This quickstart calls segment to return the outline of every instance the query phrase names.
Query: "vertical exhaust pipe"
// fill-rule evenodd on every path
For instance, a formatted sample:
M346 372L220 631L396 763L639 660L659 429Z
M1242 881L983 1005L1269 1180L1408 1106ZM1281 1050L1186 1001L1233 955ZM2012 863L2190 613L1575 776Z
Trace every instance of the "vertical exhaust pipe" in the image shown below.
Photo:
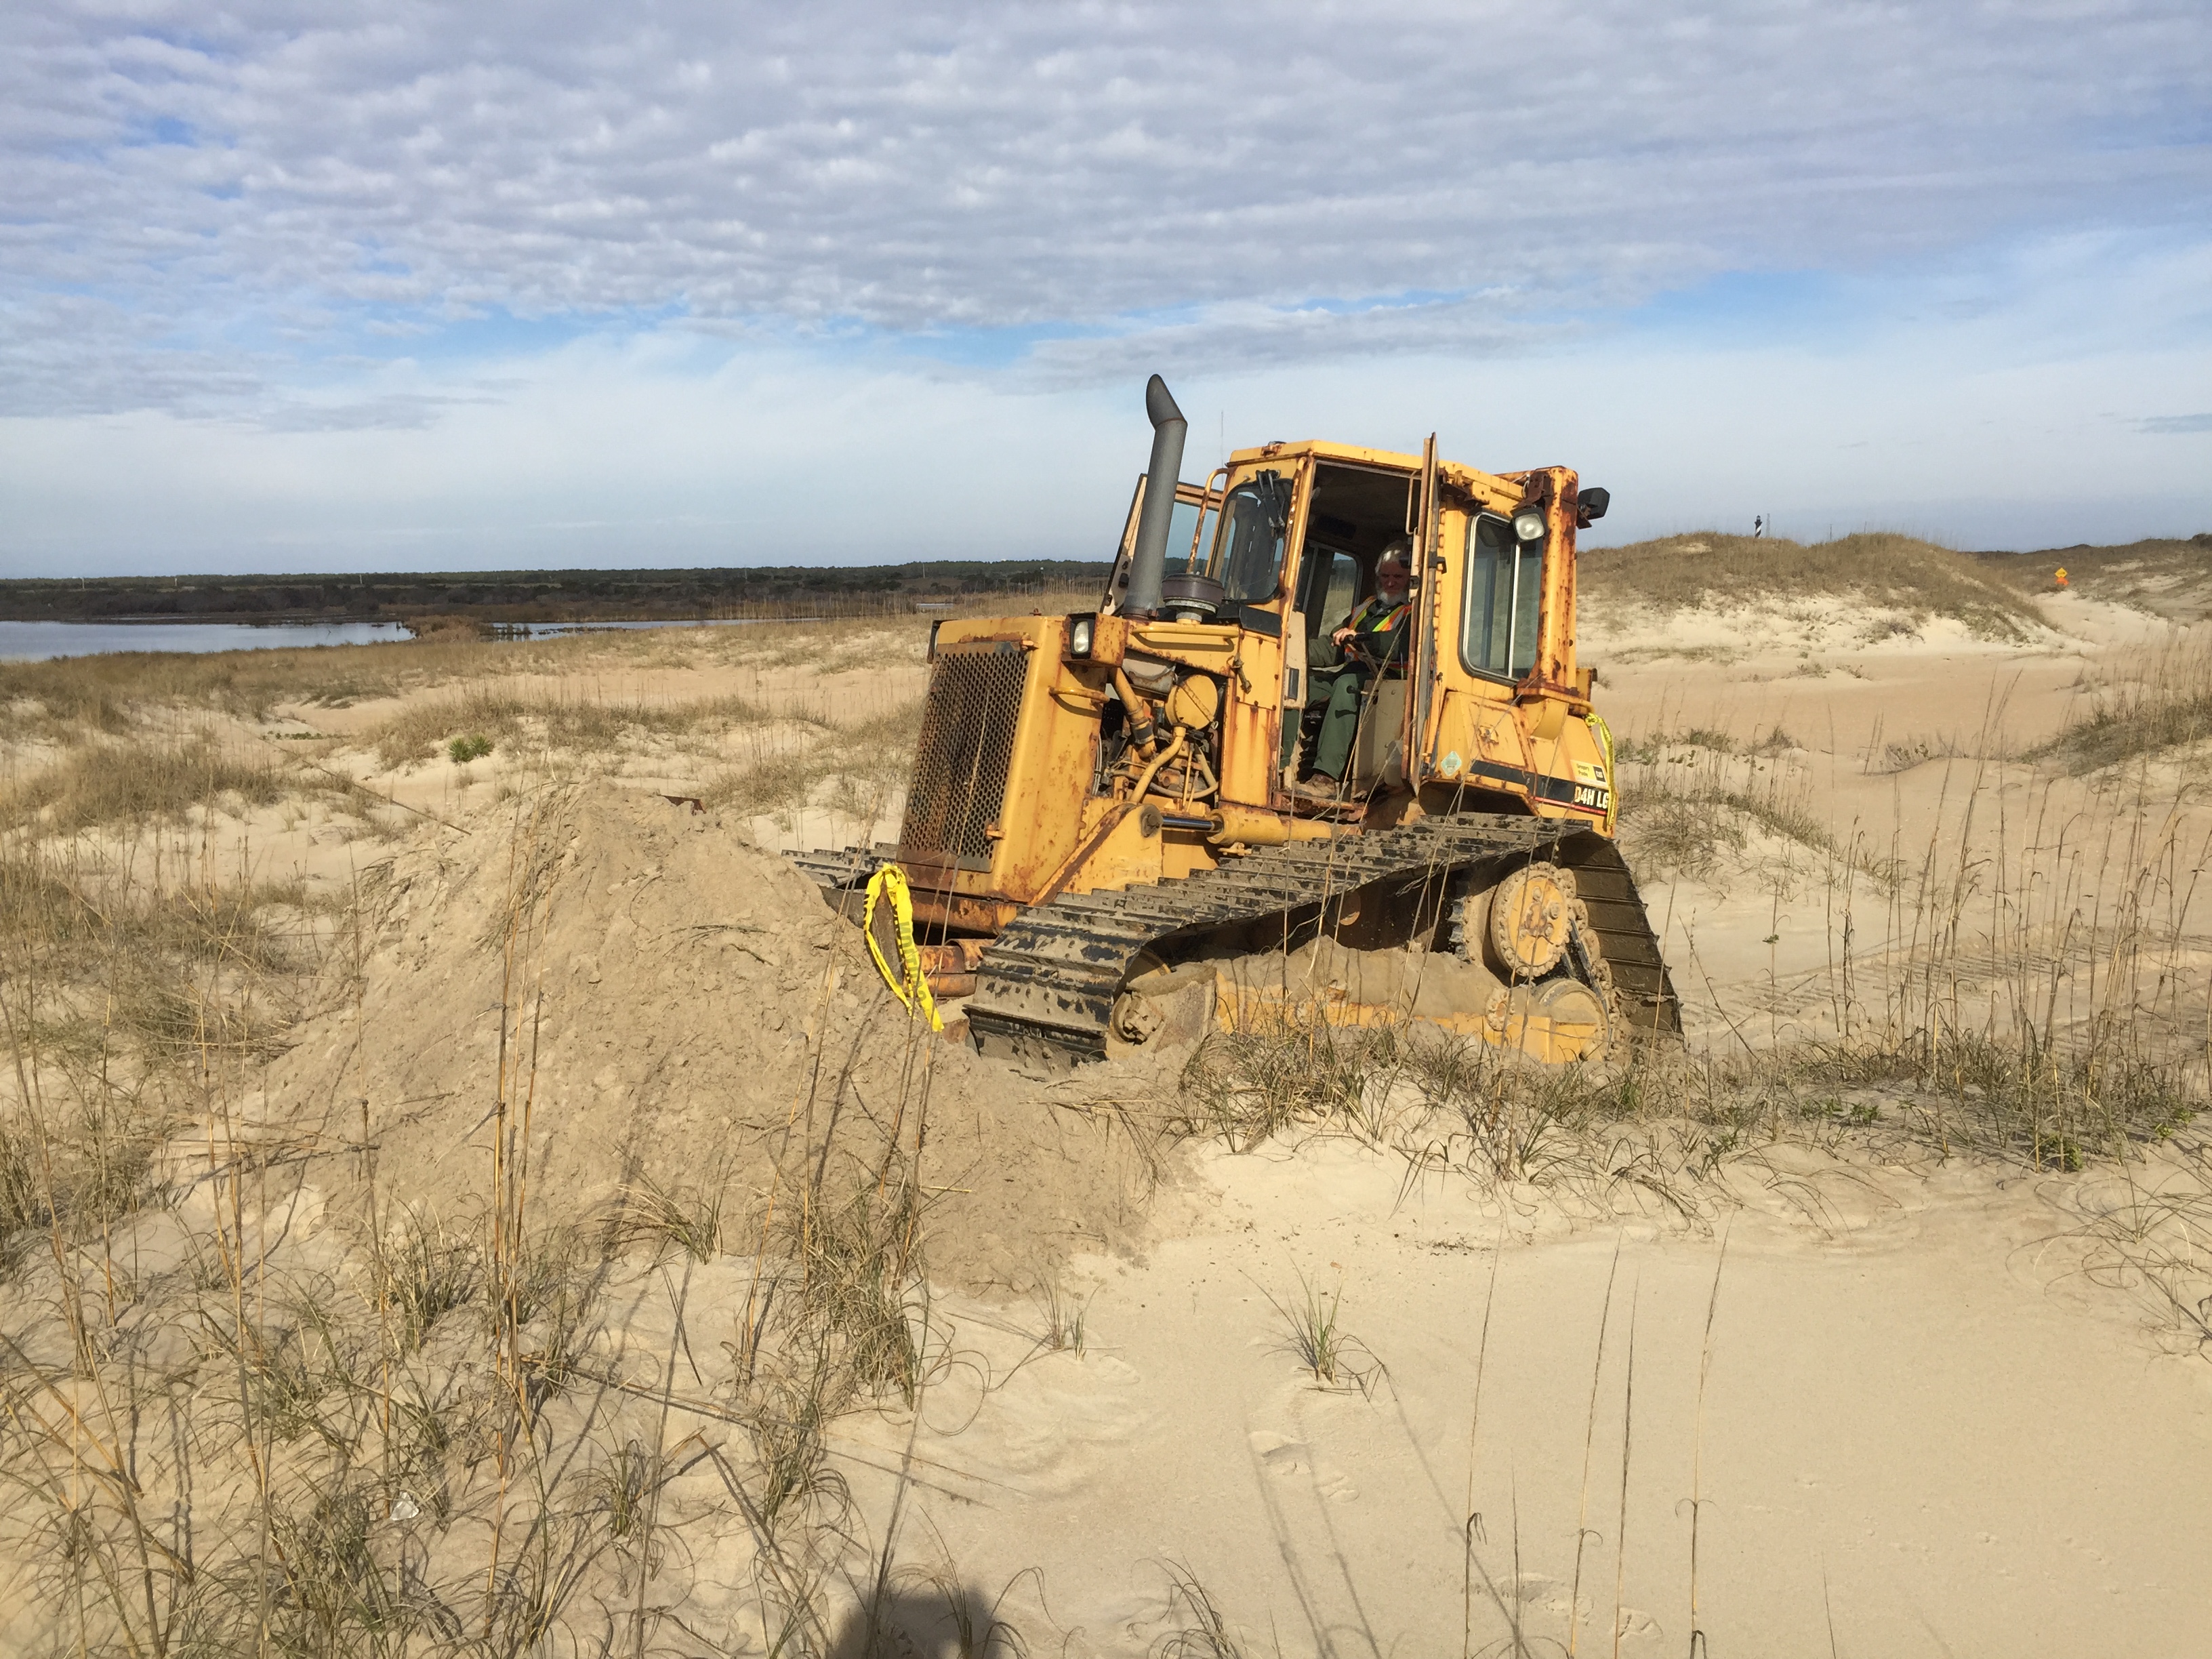
M1132 552L1127 586L1120 608L1125 612L1151 616L1160 609L1167 543L1187 432L1187 423L1160 376L1155 373L1148 381L1146 396L1146 411L1155 433L1137 534Z

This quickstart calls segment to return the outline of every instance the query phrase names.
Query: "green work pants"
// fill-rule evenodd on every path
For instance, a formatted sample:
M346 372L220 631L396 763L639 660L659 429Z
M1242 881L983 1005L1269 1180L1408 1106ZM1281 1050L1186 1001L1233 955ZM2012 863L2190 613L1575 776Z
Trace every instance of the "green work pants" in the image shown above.
M1363 703L1362 690L1376 671L1355 662L1336 670L1314 747L1313 771L1340 782L1343 779L1356 736Z

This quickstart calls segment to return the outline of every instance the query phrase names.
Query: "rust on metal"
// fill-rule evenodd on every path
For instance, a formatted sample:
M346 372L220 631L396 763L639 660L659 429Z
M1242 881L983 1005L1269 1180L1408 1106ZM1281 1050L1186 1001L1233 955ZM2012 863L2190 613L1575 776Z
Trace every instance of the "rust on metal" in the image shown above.
M1498 918L1517 942L1507 1000L1459 1012L1470 1032L1561 1059L1609 1021L1653 1032L1677 1029L1674 994L1632 880L1612 845L1613 759L1591 715L1595 671L1577 662L1575 563L1581 484L1571 467L1490 473L1439 456L1432 436L1419 456L1328 442L1275 442L1233 453L1204 486L1177 485L1176 512L1196 511L1172 600L1144 615L1121 607L1144 489L1133 492L1114 572L1091 612L939 621L911 784L894 856L908 874L927 972L943 996L974 994L998 1011L970 1023L1006 1039L1061 1021L1060 1051L1097 1053L1133 938L1172 954L1224 926L1290 925L1310 870L1328 868L1319 915L1376 927L1392 903L1355 896L1425 848L1423 883L1454 884L1455 905L1482 907L1542 848L1562 872L1539 892L1523 878ZM1318 740L1297 725L1318 715L1333 659L1313 652L1343 614L1371 594L1379 553L1410 529L1419 581L1403 667L1362 677L1352 749L1326 789L1300 785ZM1499 558L1510 567L1507 645L1473 654L1468 641L1496 625ZM877 855L855 850L813 866L833 894ZM1502 543L1478 525L1540 512L1543 533ZM1594 917L1581 945L1560 933L1570 900ZM1254 899L1264 870L1283 888L1279 899ZM1435 906L1403 925L1437 928Z

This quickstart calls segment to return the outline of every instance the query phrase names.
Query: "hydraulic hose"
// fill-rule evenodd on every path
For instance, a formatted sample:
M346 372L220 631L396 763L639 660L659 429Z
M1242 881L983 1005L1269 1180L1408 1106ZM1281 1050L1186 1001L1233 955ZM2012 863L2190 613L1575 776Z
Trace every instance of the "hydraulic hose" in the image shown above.
M1172 739L1158 756L1152 759L1139 776L1131 795L1131 799L1141 799L1147 791L1155 775L1171 759L1180 753L1184 744L1187 734L1184 727L1178 726L1174 728Z
M1116 663L1112 671L1112 682L1128 716L1130 740L1148 756L1156 740L1156 730L1151 702L1139 695L1128 681L1121 665Z

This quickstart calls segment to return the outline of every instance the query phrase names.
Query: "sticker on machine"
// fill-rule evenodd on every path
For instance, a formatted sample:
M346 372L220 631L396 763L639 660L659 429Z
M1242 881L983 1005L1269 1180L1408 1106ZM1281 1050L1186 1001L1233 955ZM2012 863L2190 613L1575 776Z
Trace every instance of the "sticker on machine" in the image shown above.
M1572 764L1576 781L1580 784L1602 786L1607 781L1604 767L1596 763L1576 760Z

